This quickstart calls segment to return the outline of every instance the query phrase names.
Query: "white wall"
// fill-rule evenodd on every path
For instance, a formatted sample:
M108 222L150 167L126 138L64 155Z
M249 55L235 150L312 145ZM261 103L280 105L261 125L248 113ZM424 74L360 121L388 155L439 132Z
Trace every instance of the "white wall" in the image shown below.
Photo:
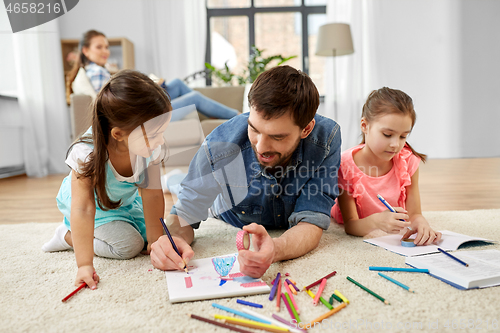
M428 0L378 0L373 3L375 14L376 47L374 53L378 65L376 78L371 82L374 89L384 86L403 90L413 98L417 115L417 122L409 140L416 150L437 158L476 157L500 156L500 141L496 137L496 127L500 120L500 108L496 100L500 90L500 21L497 16L500 12L500 1L488 0L444 0L440 1Z
M22 137L23 126L22 121L22 115L18 101L15 99L4 98L0 97L0 168L19 166L24 164Z

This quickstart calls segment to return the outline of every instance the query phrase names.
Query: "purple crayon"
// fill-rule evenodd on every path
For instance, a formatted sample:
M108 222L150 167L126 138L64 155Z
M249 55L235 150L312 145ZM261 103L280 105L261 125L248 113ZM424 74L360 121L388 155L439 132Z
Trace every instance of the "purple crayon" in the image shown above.
M270 293L269 298L270 301L274 300L276 294L278 282L280 279L281 275L282 274L278 272L278 273L274 281L274 283Z
M300 291L297 286L288 279L284 280L287 282L289 286L292 286L297 292L301 292Z

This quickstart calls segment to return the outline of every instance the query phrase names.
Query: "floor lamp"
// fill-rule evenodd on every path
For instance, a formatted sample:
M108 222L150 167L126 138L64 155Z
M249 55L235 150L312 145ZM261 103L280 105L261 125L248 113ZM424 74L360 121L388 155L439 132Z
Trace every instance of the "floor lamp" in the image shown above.
M349 24L339 23L331 23L320 26L319 30L316 51L316 56L330 56L334 58L333 69L333 84L334 114L334 120L338 120L337 107L337 95L336 72L336 62L335 58L338 56L352 54L354 51L350 28Z

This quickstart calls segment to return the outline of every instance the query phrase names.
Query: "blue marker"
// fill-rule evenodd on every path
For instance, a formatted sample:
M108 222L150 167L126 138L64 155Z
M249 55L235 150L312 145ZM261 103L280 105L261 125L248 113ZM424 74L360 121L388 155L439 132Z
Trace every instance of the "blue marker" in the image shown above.
M270 321L264 320L256 317L237 310L215 303L212 303L212 306L219 309L232 313L247 319L259 322L266 324L272 324Z
M391 212L396 213L398 212L379 194L377 194L377 197ZM402 219L398 219L401 221L406 222L406 221ZM410 230L412 230L412 228L410 227L406 227Z
M237 303L250 306L258 308L263 308L263 305L251 302L245 301L246 300L237 299Z

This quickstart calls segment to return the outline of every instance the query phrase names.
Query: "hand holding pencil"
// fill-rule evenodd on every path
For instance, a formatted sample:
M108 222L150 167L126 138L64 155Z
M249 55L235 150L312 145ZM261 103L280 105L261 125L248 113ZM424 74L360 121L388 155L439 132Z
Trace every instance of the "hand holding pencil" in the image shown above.
M85 266L80 266L78 269L77 276L75 282L75 286L79 286L83 283L85 283L89 288L93 290L97 288L97 284L99 280L100 279L92 265L83 265Z
M171 235L162 218L162 227L164 228L166 235L160 237L156 242L152 244L150 256L154 267L164 270L183 270L187 272L187 264L194 255L193 251L189 244L181 237Z

